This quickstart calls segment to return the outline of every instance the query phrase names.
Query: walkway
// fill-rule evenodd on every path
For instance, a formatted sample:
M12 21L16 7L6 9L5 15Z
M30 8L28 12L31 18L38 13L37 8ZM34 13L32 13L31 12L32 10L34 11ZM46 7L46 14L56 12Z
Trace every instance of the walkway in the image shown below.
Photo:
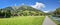
M49 18L48 17L47 15L43 23L43 25L58 25L56 24Z

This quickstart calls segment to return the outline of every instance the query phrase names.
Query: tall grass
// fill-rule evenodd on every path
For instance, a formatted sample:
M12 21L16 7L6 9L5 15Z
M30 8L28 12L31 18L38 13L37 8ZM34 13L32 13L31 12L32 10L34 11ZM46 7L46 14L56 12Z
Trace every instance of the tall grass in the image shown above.
M41 16L29 16L25 17L27 16L17 17L19 16L12 18L3 18L1 19L0 17L0 25L42 25L42 23L45 17L43 16L39 17Z

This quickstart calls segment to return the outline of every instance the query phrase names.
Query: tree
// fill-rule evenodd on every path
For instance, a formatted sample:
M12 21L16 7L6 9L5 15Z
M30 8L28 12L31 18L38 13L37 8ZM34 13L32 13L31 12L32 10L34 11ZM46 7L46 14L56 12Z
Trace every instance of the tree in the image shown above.
M8 10L5 12L6 18L12 17L11 16L11 12L12 11Z
M54 12L55 15L60 15L60 8L57 8Z
M53 13L55 16L60 17L60 8L57 8Z

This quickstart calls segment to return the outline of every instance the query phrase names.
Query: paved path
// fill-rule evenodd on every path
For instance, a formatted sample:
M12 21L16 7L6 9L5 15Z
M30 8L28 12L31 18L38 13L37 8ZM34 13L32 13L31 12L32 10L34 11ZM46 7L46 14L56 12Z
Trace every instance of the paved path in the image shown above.
M43 25L58 25L56 24L49 18L48 17L47 15L43 23Z

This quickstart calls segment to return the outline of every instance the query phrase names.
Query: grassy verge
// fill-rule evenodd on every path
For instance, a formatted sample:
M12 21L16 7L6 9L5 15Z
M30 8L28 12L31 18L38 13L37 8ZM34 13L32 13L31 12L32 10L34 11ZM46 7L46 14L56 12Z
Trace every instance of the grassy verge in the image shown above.
M43 16L22 16L18 17L19 16L12 18L5 18L1 19L0 17L0 25L42 25L43 21L45 17Z

